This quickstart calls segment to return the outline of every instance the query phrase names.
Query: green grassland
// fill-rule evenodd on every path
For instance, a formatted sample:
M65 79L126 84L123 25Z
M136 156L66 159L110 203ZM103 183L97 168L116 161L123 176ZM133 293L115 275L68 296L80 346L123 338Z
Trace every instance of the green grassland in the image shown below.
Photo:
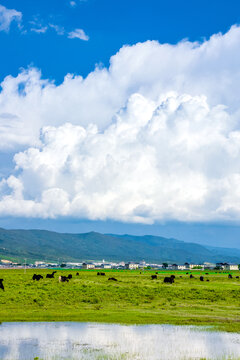
M23 269L17 270L0 270L0 278L4 279L5 292L0 289L0 321L79 321L112 322L131 324L153 324L212 325L219 329L229 331L240 331L240 280L235 277L240 276L240 272L231 272L234 279L228 279L228 273L208 271L209 275L201 271L191 271L195 279L190 279L186 271L158 271L158 280L151 280L151 276L155 271L145 270L141 272L124 270L114 271L106 270L106 276L97 276L97 270L62 270L58 270L55 279L46 279L46 274L52 272L48 270L27 270L25 274ZM67 283L58 283L59 274L65 275L72 274L73 278ZM163 278L172 274L176 275L175 284L163 284ZM31 280L33 273L43 274L44 278L38 282ZM199 282L200 274L210 281ZM117 282L107 280L113 276L117 278ZM80 275L76 276L77 271Z

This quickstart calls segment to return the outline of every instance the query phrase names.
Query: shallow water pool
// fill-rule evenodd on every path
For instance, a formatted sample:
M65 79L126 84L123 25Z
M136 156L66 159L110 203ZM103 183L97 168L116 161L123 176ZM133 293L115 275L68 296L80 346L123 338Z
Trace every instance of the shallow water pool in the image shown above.
M30 323L2 323L0 326L0 360L25 360L37 358L47 360L69 359L98 360L110 359L139 360L146 360L217 359L240 359L240 334L234 333L219 332L207 331L202 328L190 326L155 325L144 325L130 326L95 323L60 322L56 323L54 322Z

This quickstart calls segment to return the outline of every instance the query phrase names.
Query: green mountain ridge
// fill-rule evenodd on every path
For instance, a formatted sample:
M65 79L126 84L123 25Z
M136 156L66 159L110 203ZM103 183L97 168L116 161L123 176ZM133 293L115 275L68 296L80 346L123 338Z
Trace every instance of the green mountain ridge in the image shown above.
M176 239L150 235L140 236L128 235L104 234L93 232L77 234L65 233L60 233L44 230L8 230L0 228L0 258L13 259L20 261L26 258L30 261L40 260L47 261L72 261L76 262L86 260L95 260L104 259L108 261L139 261L144 260L148 262L158 262L180 263L189 262L195 263L210 262L231 262L240 263L240 250L206 247L199 244L181 241Z

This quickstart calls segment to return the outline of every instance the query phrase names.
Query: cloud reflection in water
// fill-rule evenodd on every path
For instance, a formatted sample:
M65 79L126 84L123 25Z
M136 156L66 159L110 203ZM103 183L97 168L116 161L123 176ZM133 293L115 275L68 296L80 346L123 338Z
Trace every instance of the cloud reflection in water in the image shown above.
M0 360L26 360L36 358L47 360L68 359L101 360L105 359L114 360L127 359L146 360L165 360L198 359L202 358L211 359L233 359L240 358L240 334L219 332L208 332L198 328L164 325L127 326L119 325L84 323L3 323L0 327Z

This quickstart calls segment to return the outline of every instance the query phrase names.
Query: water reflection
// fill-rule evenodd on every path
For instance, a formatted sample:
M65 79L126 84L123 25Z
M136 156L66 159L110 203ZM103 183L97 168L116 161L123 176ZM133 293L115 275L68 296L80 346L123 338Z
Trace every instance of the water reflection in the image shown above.
M32 360L36 357L46 360L49 359L53 360L64 359L102 360L106 359L113 360L135 360L161 360L199 359L203 358L210 359L240 359L240 334L233 333L213 332L207 332L198 328L163 325L130 326L84 323L3 323L0 327L0 360Z

